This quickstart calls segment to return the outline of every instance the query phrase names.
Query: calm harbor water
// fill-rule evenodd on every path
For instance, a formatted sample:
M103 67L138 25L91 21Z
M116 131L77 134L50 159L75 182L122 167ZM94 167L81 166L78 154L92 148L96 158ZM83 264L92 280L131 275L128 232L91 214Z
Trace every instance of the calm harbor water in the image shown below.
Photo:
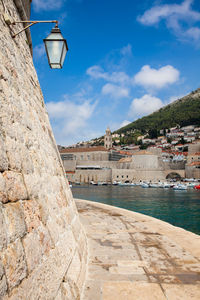
M82 185L78 186L72 186L73 197L102 203L119 207L149 215L190 231L200 234L200 191L191 189L186 190L179 190L156 188L143 188L139 186L103 186Z

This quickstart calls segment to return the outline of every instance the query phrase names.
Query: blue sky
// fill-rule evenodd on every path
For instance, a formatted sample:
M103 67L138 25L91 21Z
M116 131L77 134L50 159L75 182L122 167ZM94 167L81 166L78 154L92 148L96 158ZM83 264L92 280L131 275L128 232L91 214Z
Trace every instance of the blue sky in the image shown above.
M107 126L114 130L152 112L199 87L200 69L200 0L155 0L56 0L32 0L32 20L59 20L59 26L63 35L67 39L69 50L62 70L50 70L42 41L50 32L52 24L34 25L31 30L34 50L33 58L56 140L58 144L70 145L83 140L88 140L103 135Z

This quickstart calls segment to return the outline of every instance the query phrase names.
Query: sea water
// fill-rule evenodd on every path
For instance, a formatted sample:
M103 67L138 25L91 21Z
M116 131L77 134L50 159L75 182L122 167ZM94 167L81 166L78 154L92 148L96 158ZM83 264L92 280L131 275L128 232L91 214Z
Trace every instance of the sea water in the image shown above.
M200 234L200 190L189 189L187 190L178 190L159 188L143 188L139 186L106 186L78 185L72 187L73 197L88 200L98 202L123 208L151 216L162 220L195 233Z

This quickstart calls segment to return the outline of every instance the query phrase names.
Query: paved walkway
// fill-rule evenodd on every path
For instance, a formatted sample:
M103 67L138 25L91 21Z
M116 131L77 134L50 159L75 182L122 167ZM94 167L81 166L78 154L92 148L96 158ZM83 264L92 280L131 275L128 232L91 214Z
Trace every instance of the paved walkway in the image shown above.
M88 273L83 300L155 300L183 300L200 299L200 236L191 233L156 219L136 213L113 207L83 200L76 200L77 207L88 238L89 255L88 268Z

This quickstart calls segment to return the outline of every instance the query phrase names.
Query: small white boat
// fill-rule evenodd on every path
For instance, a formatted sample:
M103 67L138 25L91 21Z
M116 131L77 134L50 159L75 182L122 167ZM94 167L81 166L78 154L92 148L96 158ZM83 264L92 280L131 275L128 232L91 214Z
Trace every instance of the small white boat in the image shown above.
M98 185L98 183L93 181L90 181L90 184L94 185Z
M176 190L187 190L187 186L183 184L178 184L174 186L173 189Z
M151 188L158 188L160 186L156 183L150 183L149 186Z
M145 183L143 183L140 185L144 188L149 188L149 184Z
M117 181L113 181L112 185L118 185L119 183Z

